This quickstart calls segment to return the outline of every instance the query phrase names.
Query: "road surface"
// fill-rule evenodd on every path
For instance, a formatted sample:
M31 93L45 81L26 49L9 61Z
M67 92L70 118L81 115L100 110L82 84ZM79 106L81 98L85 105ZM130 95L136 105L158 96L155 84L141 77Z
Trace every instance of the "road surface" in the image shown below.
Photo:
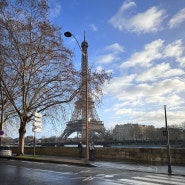
M160 174L141 172L137 172L117 169L105 167L86 167L69 165L48 163L43 163L23 161L10 160L0 159L0 185L15 185L13 184L20 185L167 185L171 184L178 185L185 185L185 176L180 176Z

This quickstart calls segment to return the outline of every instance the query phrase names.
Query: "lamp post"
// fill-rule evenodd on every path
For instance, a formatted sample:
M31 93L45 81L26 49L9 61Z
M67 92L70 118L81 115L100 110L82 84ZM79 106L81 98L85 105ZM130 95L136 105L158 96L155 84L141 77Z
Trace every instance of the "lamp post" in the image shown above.
M169 132L167 124L167 120L166 109L166 105L164 105L165 117L165 124L166 128L165 133L167 141L167 151L168 165L168 174L172 174L171 163L170 148L169 136Z
M2 144L2 138L4 133L3 129L4 121L5 121L4 118L4 112L5 106L3 97L3 93L2 80L1 82L2 78L1 73L0 74L0 89L1 103L1 112L0 127L0 147Z
M86 104L85 109L85 113L86 129L86 161L90 160L89 159L89 140L88 125L88 64L86 64L86 67L85 76L86 74L85 78L86 76L85 85L85 102ZM87 57L86 52L85 54L81 47L76 37L70 32L66 32L63 34L67 37L73 37L78 45L78 46L80 49L83 56L83 57Z

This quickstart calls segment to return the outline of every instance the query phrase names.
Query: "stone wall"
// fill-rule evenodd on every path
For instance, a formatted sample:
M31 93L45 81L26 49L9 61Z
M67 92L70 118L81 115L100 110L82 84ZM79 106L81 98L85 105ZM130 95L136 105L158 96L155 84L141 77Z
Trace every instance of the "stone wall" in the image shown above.
M164 148L102 148L98 149L97 147L96 152L97 159L113 160L122 161L129 161L145 163L152 164L162 164L167 163L167 150ZM172 164L184 164L185 166L185 149L172 149L170 150L171 154L171 160Z
M166 164L167 162L167 150L164 148L113 148L106 147L102 148L97 148L95 149L96 153L96 160L115 161L128 161L144 163L153 164ZM38 155L51 155L55 156L72 157L78 157L78 148L68 147L36 147L35 154ZM185 165L185 148L181 148L176 149L171 149L171 162L172 164ZM26 147L25 150L25 154L33 154L33 148L31 147ZM85 157L86 153L84 147L83 153L83 157ZM17 149L15 147L12 151L16 153Z

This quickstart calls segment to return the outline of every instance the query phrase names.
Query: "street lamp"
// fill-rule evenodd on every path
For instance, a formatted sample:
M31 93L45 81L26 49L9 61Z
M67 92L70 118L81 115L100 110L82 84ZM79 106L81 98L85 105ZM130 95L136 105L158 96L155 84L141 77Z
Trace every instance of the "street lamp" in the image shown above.
M86 84L85 89L85 95L86 99L85 97L86 101L85 99L86 103L85 111L86 129L86 161L90 160L89 159L89 141L88 126L88 64L86 64L86 69L85 73L86 75L85 86ZM70 32L66 32L63 34L67 37L73 37L77 43L84 57L86 57L87 57L87 56L82 49L76 37ZM86 62L87 60L87 58L86 58Z
M81 47L76 37L70 32L66 32L63 34L67 37L73 37L77 43L83 55L84 56L85 56L87 55L83 52Z
M165 132L164 132L166 137L167 143L167 151L168 165L168 174L172 174L171 163L170 148L169 136L169 132L167 124L167 120L166 109L166 105L164 105L165 119L165 124L166 128Z

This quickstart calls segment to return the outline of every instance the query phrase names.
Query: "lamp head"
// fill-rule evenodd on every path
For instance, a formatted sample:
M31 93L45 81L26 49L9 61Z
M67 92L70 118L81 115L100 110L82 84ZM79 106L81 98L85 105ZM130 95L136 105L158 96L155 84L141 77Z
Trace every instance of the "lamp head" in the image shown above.
M71 32L66 32L63 34L67 37L71 37L72 36Z

